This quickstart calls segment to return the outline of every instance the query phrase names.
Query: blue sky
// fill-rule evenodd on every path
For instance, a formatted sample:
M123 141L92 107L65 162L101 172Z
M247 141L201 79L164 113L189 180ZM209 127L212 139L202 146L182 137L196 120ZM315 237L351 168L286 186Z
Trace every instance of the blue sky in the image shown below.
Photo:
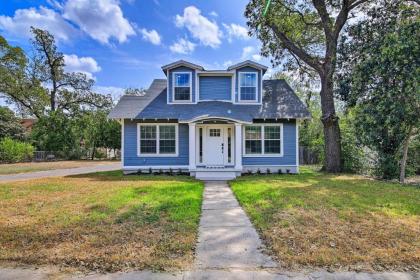
M181 0L56 0L7 0L0 3L0 33L13 45L19 45L29 52L31 50L29 42L29 26L33 25L50 31L56 37L60 51L64 53L68 70L84 72L95 79L98 90L105 92L119 91L126 87L148 87L153 78L164 78L161 66L179 59L184 59L202 65L207 69L225 69L229 65L245 59L251 59L269 66L268 60L259 55L259 40L247 37L246 20L243 14L248 1L238 0L185 1Z

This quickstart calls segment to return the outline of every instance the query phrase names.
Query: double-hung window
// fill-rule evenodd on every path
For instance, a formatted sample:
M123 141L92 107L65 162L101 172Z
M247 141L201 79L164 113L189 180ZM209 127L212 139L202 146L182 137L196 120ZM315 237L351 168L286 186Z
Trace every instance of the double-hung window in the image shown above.
M177 136L178 132L177 125L173 124L138 124L138 132L139 136L138 149L138 156L149 156L160 155L175 156L177 153Z
M257 73L251 72L239 72L239 97L240 101L257 101Z
M173 95L174 101L190 101L191 99L191 73L189 72L177 72L173 73Z
M282 156L282 124L272 124L268 125L257 125L245 126L244 141L245 155L251 155Z

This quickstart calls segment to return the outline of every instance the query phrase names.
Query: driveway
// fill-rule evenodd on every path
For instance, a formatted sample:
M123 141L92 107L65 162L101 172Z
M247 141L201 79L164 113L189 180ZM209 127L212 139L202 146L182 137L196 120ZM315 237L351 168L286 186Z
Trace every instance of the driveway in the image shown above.
M51 177L57 177L73 175L92 173L97 172L117 170L121 169L121 162L114 162L116 163L96 164L92 164L92 166L86 166L74 168L49 170L25 173L6 175L0 175L0 182L6 182L24 180L28 180L40 178Z

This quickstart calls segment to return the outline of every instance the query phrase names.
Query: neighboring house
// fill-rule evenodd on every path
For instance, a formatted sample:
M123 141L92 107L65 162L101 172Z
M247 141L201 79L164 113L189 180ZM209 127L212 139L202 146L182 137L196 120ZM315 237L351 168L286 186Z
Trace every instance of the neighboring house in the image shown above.
M205 70L202 66L181 60L161 67L168 79L155 79L144 96L124 95L109 115L110 118L120 120L122 125L122 165L125 173L151 169L166 171L171 169L175 172L181 169L200 179L231 179L245 172L269 172L297 173L299 169L298 154L298 123L300 119L310 118L310 114L303 104L284 80L262 80L268 67L248 60L230 67L226 70Z
M27 133L30 133L31 132L33 127L36 122L36 119L21 119L20 122L21 126L24 128Z

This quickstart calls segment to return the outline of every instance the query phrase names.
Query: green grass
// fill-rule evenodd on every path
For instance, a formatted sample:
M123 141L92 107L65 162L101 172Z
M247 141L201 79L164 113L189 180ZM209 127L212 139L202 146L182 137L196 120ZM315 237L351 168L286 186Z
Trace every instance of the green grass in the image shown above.
M246 176L238 178L230 183L235 194L272 251L287 267L313 266L337 268L342 267L361 267L365 269L400 269L407 267L418 270L420 261L420 188L375 180L352 175L327 175L316 171L312 168L302 167L299 175L274 175Z
M4 184L0 186L0 262L15 262L29 264L57 264L66 266L105 271L114 271L124 269L164 269L187 268L192 262L201 207L203 184L189 177L181 176L123 176L121 171L113 171L84 175L41 179Z

